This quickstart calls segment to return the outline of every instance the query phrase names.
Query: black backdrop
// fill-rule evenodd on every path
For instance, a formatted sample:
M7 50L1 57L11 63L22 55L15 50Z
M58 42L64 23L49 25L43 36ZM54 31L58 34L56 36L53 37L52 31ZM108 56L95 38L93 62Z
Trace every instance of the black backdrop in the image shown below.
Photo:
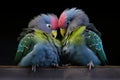
M1 49L0 56L0 65L14 65L14 58L17 48L19 41L18 43L17 38L22 30L22 28L27 27L28 22L35 16L41 13L54 13L58 15L59 16L62 11L67 8L75 7L83 9L89 17L90 18L90 22L94 23L98 30L102 33L102 37L104 49L108 58L110 66L111 65L120 65L119 59L120 55L119 48L119 29L118 29L120 25L119 24L120 22L119 17L120 19L120 14L119 5L115 2L111 1L107 2L101 1L92 1L92 2L89 0L90 1L84 0L85 1L77 0L69 0L65 2L65 0L64 1L60 0L59 1L55 0L49 0L51 1L45 0L41 0L38 2L31 1L31 3L29 2L16 2L18 1L11 3L13 2L4 2L3 5L0 10L0 32L0 51Z

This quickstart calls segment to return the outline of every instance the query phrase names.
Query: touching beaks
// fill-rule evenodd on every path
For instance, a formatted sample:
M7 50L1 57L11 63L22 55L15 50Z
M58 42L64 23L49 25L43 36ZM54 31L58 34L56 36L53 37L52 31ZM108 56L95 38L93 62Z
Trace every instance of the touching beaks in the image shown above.
M55 39L57 36L57 30L52 30L52 35Z
M60 32L63 38L65 36L66 30L67 29L64 29L60 28Z

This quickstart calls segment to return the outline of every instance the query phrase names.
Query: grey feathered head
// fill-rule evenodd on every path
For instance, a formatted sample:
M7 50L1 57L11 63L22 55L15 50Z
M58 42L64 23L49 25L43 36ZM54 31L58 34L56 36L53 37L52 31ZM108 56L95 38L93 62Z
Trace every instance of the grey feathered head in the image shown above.
M65 9L60 16L59 20L59 24L58 22L60 28L67 28L70 24L71 22L75 22L74 26L75 24L75 26L78 25L88 25L89 23L89 18L88 17L83 10L75 8L70 8L72 9ZM77 22L76 23L76 21L77 21ZM73 25L73 24L72 23L72 25Z
M47 33L51 33L51 29L56 29L56 28L58 25L58 19L56 15L52 14L42 14L40 15L39 15L35 17L33 17L35 18L31 20L28 25L28 28L32 28L41 30Z
M41 14L35 17L31 20L30 21L28 24L28 28L24 28L22 32L20 33L20 37L18 37L18 41L19 40L28 33L34 32L34 29L38 29L44 31L46 33L51 34L51 29L54 30L52 29L57 29L58 27L58 19L56 15L54 14Z
M83 25L87 27L87 29L90 29L94 31L99 34L101 33L95 28L95 26L90 23L88 15L81 9L73 8L69 9L65 9L60 16L58 23L59 27L63 29L67 29L67 31L68 33L74 30L76 27L83 26Z

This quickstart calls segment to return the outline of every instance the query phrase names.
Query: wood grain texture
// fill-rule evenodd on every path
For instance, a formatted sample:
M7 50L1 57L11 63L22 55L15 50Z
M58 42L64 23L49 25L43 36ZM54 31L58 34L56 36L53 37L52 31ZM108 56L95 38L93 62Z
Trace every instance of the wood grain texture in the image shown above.
M21 68L23 67L11 66L0 66L0 80L120 80L120 66L98 66L93 69L90 71L87 70L89 69L83 66L70 66L66 67L52 68L37 68L37 71L36 72L32 72L31 69L31 67Z

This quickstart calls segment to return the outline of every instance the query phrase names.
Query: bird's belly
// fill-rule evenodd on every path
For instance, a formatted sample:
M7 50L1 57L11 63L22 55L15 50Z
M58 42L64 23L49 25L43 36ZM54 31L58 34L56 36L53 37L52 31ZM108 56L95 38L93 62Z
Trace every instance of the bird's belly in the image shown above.
M51 57L49 56L49 58L46 58L46 55L44 55L42 54L40 55L40 54L30 55L30 54L25 56L20 62L20 63L18 64L19 66L32 66L32 65L38 65L42 67L49 67L52 66L52 63L57 63L57 59L55 59L55 57ZM56 57L57 57L57 56Z
M87 65L91 60L94 64L95 65L100 65L101 63L97 56L94 54L94 52L87 47L85 46L79 47L81 46L73 46L74 48L73 49L71 48L70 52L69 50L70 54L70 58L69 59L71 62L72 63L75 65Z

